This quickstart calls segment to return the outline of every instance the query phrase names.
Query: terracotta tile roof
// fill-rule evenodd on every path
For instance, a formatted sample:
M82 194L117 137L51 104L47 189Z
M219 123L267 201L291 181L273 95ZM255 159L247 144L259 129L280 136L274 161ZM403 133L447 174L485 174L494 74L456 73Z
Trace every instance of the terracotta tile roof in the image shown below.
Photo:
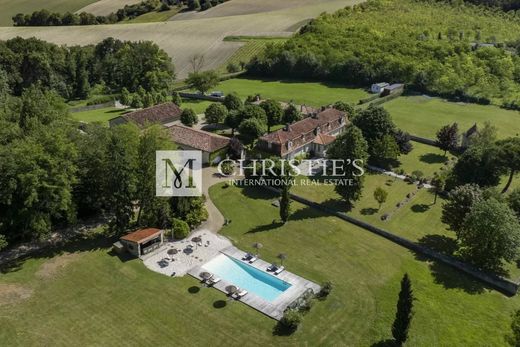
M230 139L226 137L201 130L195 129L181 125L174 125L168 128L168 131L173 141L180 145L185 145L198 150L212 153L229 145Z
M182 111L178 106L171 102L161 104L122 115L121 117L130 122L131 121L139 125L139 126L143 126L147 123L160 123L162 124L174 121L180 119Z
M122 240L138 243L141 241L153 236L161 231L160 229L154 228L147 228L145 229L141 229L128 234L120 238Z
M289 125L289 130L281 129L263 136L260 138L260 142L271 143L278 154L283 155L315 140L317 133L323 133L327 134L335 130L348 124L345 113L333 108L328 108L318 113L315 117L308 117L302 120ZM319 132L317 131L319 127Z
M333 142L335 142L334 141L336 137L335 136L322 133L321 133L317 135L313 142L317 144L323 145L327 145Z

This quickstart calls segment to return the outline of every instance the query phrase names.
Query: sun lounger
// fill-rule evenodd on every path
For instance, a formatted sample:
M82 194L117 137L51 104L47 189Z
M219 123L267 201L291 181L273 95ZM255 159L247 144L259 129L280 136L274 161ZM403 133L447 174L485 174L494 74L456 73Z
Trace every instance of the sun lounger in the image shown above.
M267 271L273 272L277 270L278 268L279 267L275 264L271 264L271 265L267 267Z
M221 279L216 277L213 277L209 279L208 282L209 285L213 285L221 281Z
M236 294L236 298L239 299L246 295L248 292L247 290L243 290L241 291Z
M249 253L246 253L242 258L242 260L247 261L248 261L253 258L253 255Z
M286 269L282 266L280 267L274 271L274 274L277 275L284 271Z
M249 261L249 263L254 263L258 258L255 256L253 256Z

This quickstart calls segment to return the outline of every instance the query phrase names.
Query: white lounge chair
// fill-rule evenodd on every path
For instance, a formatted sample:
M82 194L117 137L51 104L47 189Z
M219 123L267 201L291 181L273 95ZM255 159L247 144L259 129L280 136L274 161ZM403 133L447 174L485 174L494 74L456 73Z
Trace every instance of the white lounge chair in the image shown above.
M272 272L276 271L278 268L278 266L277 265L273 263L274 264L270 264L272 265L268 266L266 270Z
M242 290L236 294L236 298L239 299L246 295L249 292L246 290Z
M209 279L208 282L209 285L214 285L219 282L221 281L221 279L217 277L213 277Z
M246 253L241 259L244 261L248 261L253 258L253 255L250 253Z
M258 258L255 256L253 256L250 260L249 258L249 263L254 263Z
M276 275L277 275L284 271L285 270L284 266L281 266L275 270L274 273Z

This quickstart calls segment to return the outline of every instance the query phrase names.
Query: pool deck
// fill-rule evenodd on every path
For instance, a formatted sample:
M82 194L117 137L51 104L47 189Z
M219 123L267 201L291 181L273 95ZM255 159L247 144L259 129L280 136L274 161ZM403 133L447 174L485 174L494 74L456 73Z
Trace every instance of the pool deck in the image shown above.
M284 310L290 304L304 293L307 289L311 288L315 294L320 290L320 286L286 270L278 275L275 275L265 270L272 264L258 258L253 264L246 263L255 268L271 275L291 284L291 287L278 296L273 302L269 302L261 298L250 292L238 300L272 318L278 320L282 318ZM219 252L236 259L241 260L246 253L233 246L221 250ZM200 273L204 271L204 264L194 267L187 273L201 281ZM226 287L235 284L226 282L224 279L212 286L225 294L227 294Z

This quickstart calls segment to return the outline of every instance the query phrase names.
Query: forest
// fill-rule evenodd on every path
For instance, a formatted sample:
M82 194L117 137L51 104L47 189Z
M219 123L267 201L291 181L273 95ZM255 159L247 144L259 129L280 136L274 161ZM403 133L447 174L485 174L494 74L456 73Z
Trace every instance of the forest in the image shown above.
M156 149L171 149L173 144L160 126L139 129L134 124L108 128L100 124L79 124L70 117L65 99L83 97L93 85L103 84L114 93L121 90L166 90L174 76L172 64L166 53L150 42L129 43L108 38L95 46L65 48L34 39L18 38L0 43L0 170L0 248L12 243L46 237L54 229L76 223L78 219L106 214L113 232L122 232L131 225L142 224L167 227L174 217L181 219L191 226L196 225L205 215L202 199L174 200L155 198L153 164ZM134 220L134 208L139 208L138 217Z
M96 85L103 85L107 94L118 93L124 88L134 93L141 86L147 91L161 91L169 88L175 76L173 65L169 56L153 42L125 42L111 38L107 38L94 46L76 46L70 47L60 46L33 38L27 39L15 38L10 40L0 42L0 71L4 71L7 76L7 84L13 95L20 96L26 88L38 84L43 88L54 91L66 100L86 98L92 88Z
M456 5L446 3L406 0L400 1L388 0L371 0L365 3L346 8L331 14L323 14L302 28L298 34L282 45L267 47L264 52L250 62L248 68L250 73L262 76L291 77L335 80L349 84L364 86L380 81L406 83L408 88L421 92L485 104L493 103L512 108L518 108L520 104L520 59L518 55L518 41L520 30L520 16L513 11L509 12L461 3ZM387 18L393 18L390 24Z

